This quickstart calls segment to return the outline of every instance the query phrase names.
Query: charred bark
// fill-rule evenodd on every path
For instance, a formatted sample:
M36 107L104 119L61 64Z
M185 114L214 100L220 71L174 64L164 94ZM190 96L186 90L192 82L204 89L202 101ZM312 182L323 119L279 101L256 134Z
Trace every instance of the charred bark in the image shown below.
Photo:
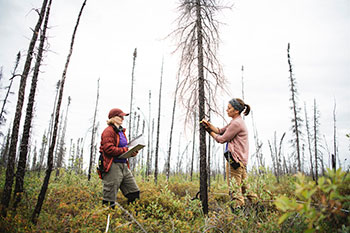
M197 0L196 10L197 20L196 25L197 29L198 51L198 90L199 112L199 119L205 119L205 107L204 76L203 51L202 19L201 18L201 4L199 0ZM206 140L206 132L204 128L200 128L199 139L200 147L199 145L200 157L200 197L204 214L208 214L208 190L207 175Z
M304 106L305 118L305 122L307 135L308 143L308 148L310 160L310 172L313 180L315 181L314 165L313 162L312 144L312 138L310 130L309 122L307 114L306 103Z
M2 195L1 207L2 209L2 216L6 216L8 207L10 202L14 177L15 160L17 149L19 130L22 112L22 108L24 103L25 90L27 78L30 70L35 46L39 33L40 28L42 24L48 0L44 0L40 12L38 21L33 32L32 38L29 45L27 57L21 77L20 82L16 110L13 123L12 130L10 147L8 157L8 161L6 173L6 178L4 188Z
M84 0L83 4L80 10L76 24L73 33L70 46L69 54L68 54L64 70L62 75L61 82L59 97L58 99L55 119L53 135L49 150L48 157L48 166L42 187L31 219L32 223L36 225L46 194L52 170L53 164L53 156L56 140L58 124L59 114L60 116L60 110L63 94L64 87L66 76L67 71L71 56L73 52L73 49L75 37L80 20L81 16L87 0Z
M88 181L90 181L91 175L92 166L93 162L94 147L95 143L96 131L96 120L97 112L99 97L99 80L101 79L98 79L97 86L97 94L95 108L93 122L92 131L92 135L90 147L90 158L88 174Z
M69 95L67 106L65 118L63 125L62 131L60 137L60 141L58 147L57 159L56 164L56 177L58 177L61 169L63 165L64 157L66 152L65 143L65 136L67 127L68 117L69 107L71 102L71 98Z
M8 132L6 138L5 136L3 147L1 153L1 158L0 165L4 167L8 166L7 165L7 159L6 155L8 154L9 147L10 145L11 131L9 127Z
M133 53L133 63L132 72L131 89L130 105L130 109L129 124L129 140L131 140L132 133L132 121L133 105L134 86L134 73L136 60L137 54L137 49L136 47Z
M161 73L160 80L159 97L158 114L157 131L156 139L155 164L154 178L155 184L157 184L158 174L158 161L159 147L159 143L160 125L161 107L162 88L163 72L164 58L162 61Z
M15 200L14 205L14 209L16 209L18 204L21 200L23 191L23 186L26 167L28 151L28 144L30 136L30 132L32 127L32 122L34 106L36 90L41 63L43 55L46 36L46 32L47 30L52 0L50 0L47 7L44 22L43 28L41 32L38 53L34 70L27 106L23 132L20 148L20 153L19 158L16 175L16 180L14 194L14 198Z
M219 11L225 7L218 6L217 1L194 0L196 1L182 0L179 8L181 14L178 20L179 24L179 28L172 33L179 37L179 43L176 50L181 50L179 73L184 74L177 77L184 76L184 78L180 83L180 97L187 109L186 116L186 121L192 118L194 110L198 109L199 120L205 118L206 107L217 113L218 108L215 100L217 89L225 90L226 80L222 74L221 66L216 57L216 53L219 39L218 28L219 23L214 16ZM207 174L206 141L206 131L200 127L199 134L200 174L200 198L202 202L203 213L208 214ZM212 98L211 105L208 104L208 98ZM208 76L206 79L204 72Z
M296 155L298 170L300 172L302 172L301 161L300 143L301 139L301 129L300 131L302 119L299 117L300 111L300 110L297 105L297 94L298 94L296 86L296 81L293 75L293 69L290 56L290 45L288 42L287 54L289 69L289 73L291 97L290 99L292 103L292 107L291 108L293 112L292 125L292 131L295 138L291 140L296 151Z
M313 126L314 136L313 140L314 144L314 152L315 170L315 174L316 184L318 184L318 183L319 171L318 173L319 167L318 169L319 162L320 158L319 160L318 141L319 141L318 137L318 133L319 123L318 114L316 106L316 100L314 100L314 111L313 122L314 122Z
M151 118L151 91L149 91L149 110L148 127L148 143L146 163L146 175L147 179L150 174L151 164L151 132L151 128L150 124Z
M13 82L13 81L16 76L21 76L17 74L16 75L16 71L18 67L21 55L19 51L16 57L16 59L15 66L12 73L12 77L10 78L10 82L7 88L6 94L4 98L3 103L0 114L0 125L4 124L6 121L6 120L5 116L7 112L5 109L6 103L8 102L8 98L11 93L11 89ZM2 68L0 74L2 78ZM1 131L0 134L1 136Z
M171 125L170 130L169 143L168 154L166 166L166 176L167 180L169 180L170 174L170 162L171 158L172 140L173 133L174 121L177 98L177 94L179 83L179 81L177 81L174 97L173 107L172 114Z
M195 141L196 133L197 121L198 123L197 119L196 112L192 113L194 114L194 118L193 133L192 151L191 161L190 170L190 179L192 182L193 178L194 163L195 147Z

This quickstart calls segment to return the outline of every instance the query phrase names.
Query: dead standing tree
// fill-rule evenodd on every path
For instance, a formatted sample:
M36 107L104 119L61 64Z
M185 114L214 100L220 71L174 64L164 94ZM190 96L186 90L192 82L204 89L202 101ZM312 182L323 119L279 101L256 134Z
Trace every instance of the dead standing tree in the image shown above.
M319 165L321 165L322 173L323 176L324 174L324 168L323 157L321 151L319 150L320 146L320 139L319 132L320 124L319 122L320 114L317 108L316 101L316 99L314 99L313 113L313 134L314 152L315 170L315 174L316 184L318 184L319 170Z
M291 109L293 110L292 126L291 128L294 135L294 137L291 141L294 149L295 149L294 154L296 153L297 163L299 173L300 172L302 172L301 161L301 154L300 150L301 146L301 142L300 144L302 134L301 129L302 120L299 115L300 115L300 109L297 102L298 100L297 96L298 94L296 86L296 80L293 75L293 71L290 56L290 45L288 42L287 54L289 69L290 77L289 75L290 83L290 89L291 95L290 100L292 103Z
M68 117L69 107L71 102L71 98L69 95L68 100L66 112L65 119L63 123L62 133L60 137L60 141L58 145L57 146L58 148L56 166L56 178L59 177L60 171L63 165L64 158L66 151L65 137L67 128Z
M96 120L99 97L99 80L101 79L98 79L97 86L97 94L95 108L93 122L92 131L92 135L90 149L90 158L88 174L88 181L90 181L91 176L91 172L93 164L94 152L95 144L96 130L97 132Z
M47 169L43 184L32 216L31 220L33 224L36 224L44 201L49 182L50 176L52 171L53 163L53 155L56 141L58 126L58 120L60 116L60 110L63 94L65 80L68 67L73 50L74 43L75 37L79 24L81 16L87 0L84 1L80 10L76 24L73 33L70 46L69 54L68 54L63 73L62 75L59 96L57 104L55 119L54 125L54 129L51 143L49 148Z
M281 160L282 152L282 144L286 133L283 133L282 137L281 137L278 149L277 150L277 145L276 130L274 134L274 139L272 143L268 139L269 149L270 147L271 156L273 164L273 169L278 183L280 182L279 178L282 174L282 158Z
M166 176L168 182L170 175L170 161L171 157L172 141L173 129L174 125L174 121L177 98L177 94L179 83L179 81L177 81L174 97L173 108L172 113L172 117L170 131L169 144L167 160L166 165Z
M172 34L178 37L179 41L176 50L181 52L179 72L185 78L180 82L179 91L179 95L182 99L182 101L187 109L186 116L186 123L190 120L194 110L198 108L199 119L205 118L206 108L216 112L217 107L215 103L216 91L223 90L226 82L223 76L221 67L217 59L216 54L219 42L219 36L218 29L219 23L215 18L218 12L226 7L218 6L218 1L214 0L181 0L178 9L180 13L178 20L178 27ZM207 176L206 149L206 133L204 128L200 128L199 138L200 164L200 197L202 204L203 211L206 215L208 211ZM211 99L212 106L208 106L208 95Z
M136 60L137 54L137 49L136 47L133 53L133 63L132 72L131 89L130 105L130 109L129 126L129 140L131 140L132 133L132 117L133 109L133 105L134 83L134 73Z
M0 126L6 122L6 120L5 116L7 113L7 111L5 109L6 103L7 105L9 95L14 93L10 91L15 77L17 76L21 76L18 74L16 74L16 71L18 67L21 56L20 52L17 53L16 59L15 66L12 73L12 77L10 78L10 82L8 86L5 88L7 89L5 97L3 101L3 103L0 114ZM1 68L0 76L2 77L2 70ZM0 134L1 136L1 131Z
M148 134L147 151L146 168L146 174L145 174L148 181L149 174L150 176L151 162L151 143L151 109L151 92L149 89L149 115L147 123L148 129Z
M30 42L24 67L21 77L20 82L16 110L12 127L11 139L10 144L6 174L6 178L4 188L2 195L1 205L2 211L2 216L6 216L8 207L10 202L14 177L15 157L16 157L19 129L24 101L26 82L31 66L31 64L34 52L34 49L39 33L44 17L47 4L48 0L44 0L39 14L39 18L37 23L33 32L32 38Z
M14 198L15 200L14 205L15 210L18 204L21 200L24 189L23 186L26 167L28 152L30 134L32 126L32 122L34 106L36 92L39 73L43 55L46 36L46 32L47 30L52 0L50 0L48 4L46 12L42 31L41 31L39 47L33 74L31 85L26 112L25 120L23 130L22 138L20 148L20 153L19 158L16 175L16 180L14 194Z
M334 139L333 143L334 153L333 152L331 160L332 162L332 169L335 170L336 170L336 165L337 151L338 147L337 149L337 139L336 116L336 101L334 102L333 117L333 124L334 122L333 131L333 139Z
M161 108L161 101L162 89L163 71L164 59L162 59L162 63L160 80L159 97L158 114L157 131L156 139L155 158L155 165L154 178L155 184L157 184L158 174L158 162L159 144L160 124Z
M4 137L4 142L2 146L1 151L0 166L1 166L5 167L7 164L7 160L6 155L7 155L10 143L10 139L11 135L10 127L9 126L8 132L5 138Z
M315 182L315 176L313 162L312 154L313 156L312 149L312 138L310 129L308 116L307 113L306 103L304 103L305 121L306 130L308 143L308 148L310 159L310 172L312 176L312 178Z
M194 111L193 115L194 119L193 129L193 133L192 150L190 166L190 179L192 182L193 178L193 174L194 168L193 164L194 164L195 147L196 128L197 126L197 115L195 111Z

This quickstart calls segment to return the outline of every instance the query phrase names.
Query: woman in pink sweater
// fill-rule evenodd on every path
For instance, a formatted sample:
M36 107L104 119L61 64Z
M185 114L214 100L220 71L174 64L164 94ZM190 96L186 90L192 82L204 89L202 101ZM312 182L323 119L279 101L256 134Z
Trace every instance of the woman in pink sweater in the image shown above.
M247 178L247 172L246 170L248 161L249 149L248 132L245 123L240 114L243 112L245 116L249 114L250 110L250 106L237 97L229 101L227 109L227 113L232 119L228 125L222 128L218 128L212 125L211 123L204 119L200 123L214 139L219 143L226 143L226 149L224 155L227 161L226 166L226 172L228 179L228 185L230 188L229 194L234 202L233 208L238 208L244 206L245 202L243 194L251 201L256 198L256 194L246 194L248 186L245 182ZM231 179L234 178L234 181Z

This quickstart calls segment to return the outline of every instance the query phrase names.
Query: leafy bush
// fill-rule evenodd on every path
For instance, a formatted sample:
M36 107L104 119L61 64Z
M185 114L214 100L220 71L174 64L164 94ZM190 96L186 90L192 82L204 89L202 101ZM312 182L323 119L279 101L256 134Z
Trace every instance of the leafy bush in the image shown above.
M119 191L117 197L117 205L114 209L102 206L102 183L97 174L93 174L89 182L86 175L62 170L59 177L52 176L46 198L36 226L32 225L30 220L43 180L44 175L38 176L37 172L27 172L25 179L25 191L22 201L16 211L10 208L6 218L0 218L0 232L105 232L109 220L109 232L140 232L142 228L148 232L280 232L303 232L307 227L306 213L301 216L298 208L283 224L289 223L288 228L283 225L278 225L278 221L282 213L275 208L272 201L283 192L288 199L303 200L298 195L305 195L316 187L307 185L306 177L302 182L296 182L299 177L283 176L278 184L271 172L267 171L261 174L250 174L248 180L250 190L258 195L258 203L247 202L246 207L232 214L229 207L230 199L228 195L227 183L220 174L211 183L208 195L209 200L209 212L208 216L203 215L200 199L194 199L199 189L198 174L192 182L185 176L172 176L168 182L163 174L159 176L158 183L154 184L153 179L146 180L140 175L135 177L141 191L141 199L130 205L127 204L127 200ZM318 181L323 189L317 188L311 195L312 203L333 200L333 208L339 208L349 208L349 179L338 172ZM316 229L327 229L326 222L331 222L331 218L341 224L337 229L341 232L349 231L349 224L345 223L345 218L335 211L331 214L322 212L326 223L314 219L312 226ZM0 170L0 183L4 184L5 170ZM283 213L292 212L292 209L283 209ZM309 208L314 207L310 204Z
M296 187L295 192L295 197L288 197L284 195L277 198L275 203L278 209L285 212L279 219L280 224L286 221L288 218L297 214L301 217L301 221L305 223L305 225L300 227L305 227L307 232L321 231L324 232L333 231L345 227L349 227L350 220L348 210L350 202L350 177L344 172L339 169L335 171L329 169L325 177L319 178L318 185L313 181L308 180L305 176L300 173L296 175L297 179L295 183Z

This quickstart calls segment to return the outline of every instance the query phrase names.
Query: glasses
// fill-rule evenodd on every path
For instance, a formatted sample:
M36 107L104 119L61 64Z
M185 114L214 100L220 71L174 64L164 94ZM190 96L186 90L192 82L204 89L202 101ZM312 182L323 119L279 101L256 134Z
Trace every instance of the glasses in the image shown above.
M124 116L119 116L118 114L118 117L122 119L123 120L124 120Z

